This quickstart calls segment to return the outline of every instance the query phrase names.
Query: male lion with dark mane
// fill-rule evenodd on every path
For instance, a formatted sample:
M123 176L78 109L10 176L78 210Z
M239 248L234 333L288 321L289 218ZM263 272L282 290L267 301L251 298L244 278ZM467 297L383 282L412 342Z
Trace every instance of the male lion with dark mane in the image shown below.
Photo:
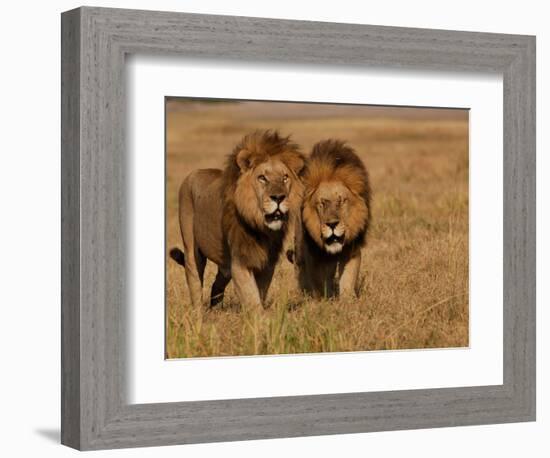
M298 271L298 280L302 290L315 297L329 297L338 295L350 297L358 293L358 280L361 261L361 250L365 243L371 216L370 212L371 204L370 187L367 169L352 148L338 140L327 140L317 143L312 149L304 179L305 188L301 214L301 224L296 225L296 263Z
M228 157L224 170L214 169L202 169L193 171L184 179L179 192L179 216L184 252L174 247L170 252L171 257L185 268L186 277L193 305L198 308L203 302L202 295L203 275L207 259L218 265L218 271L211 290L210 306L214 306L223 300L224 291L229 281L233 279L236 293L241 304L246 307L257 307L264 303L289 225L289 219L299 212L302 189L300 175L305 165L305 159L296 144L276 131L257 131L244 137Z

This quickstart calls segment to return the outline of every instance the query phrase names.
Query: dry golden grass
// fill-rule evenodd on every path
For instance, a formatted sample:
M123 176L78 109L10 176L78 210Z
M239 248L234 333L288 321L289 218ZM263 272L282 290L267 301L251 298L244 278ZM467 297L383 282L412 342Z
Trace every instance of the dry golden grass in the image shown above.
M167 251L174 246L182 246L178 225L177 192L181 180L194 168L221 167L224 158L243 134L258 128L278 128L283 133L290 133L306 152L319 139L335 137L349 141L363 159L370 173L373 190L373 220L367 246L363 254L361 295L354 302L305 300L296 292L292 266L282 257L269 293L270 308L262 312L246 313L240 311L230 282L223 307L212 310L192 308L182 267L166 257L166 352L168 358L212 356L456 347L468 346L468 297L469 287L468 240L468 123L466 114L445 112L438 115L409 110L406 117L395 116L395 110L372 110L362 115L358 110L326 110L310 105L285 111L285 105L259 104L231 104L193 105L170 102L167 116ZM205 297L215 276L215 266L208 262L205 277Z

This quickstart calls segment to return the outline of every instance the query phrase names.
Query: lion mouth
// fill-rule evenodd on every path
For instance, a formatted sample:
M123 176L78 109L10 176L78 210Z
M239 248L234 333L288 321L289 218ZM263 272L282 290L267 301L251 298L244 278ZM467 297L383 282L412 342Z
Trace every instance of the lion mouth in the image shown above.
M336 236L338 235L333 234L332 235L325 239L325 244L328 246L335 244L343 244L344 239L344 235Z
M279 221L283 221L284 220L286 215L279 209L278 209L273 212L269 214L265 214L265 219L268 224Z

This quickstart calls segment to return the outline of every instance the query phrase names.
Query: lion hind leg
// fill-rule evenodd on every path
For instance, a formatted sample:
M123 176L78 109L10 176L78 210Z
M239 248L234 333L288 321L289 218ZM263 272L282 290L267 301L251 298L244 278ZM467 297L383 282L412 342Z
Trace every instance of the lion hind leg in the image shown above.
M186 256L185 269L186 278L192 302L195 307L202 306L202 294L203 278L206 262L206 258L198 250L194 250L192 256Z
M194 211L193 198L191 184L188 177L181 185L179 195L179 212L180 228L184 249L184 264L187 283L193 306L198 307L202 306L202 288L204 271L206 263L206 258L200 251L195 241L194 230Z
M231 278L230 273L225 273L219 268L214 282L212 286L210 300L210 307L213 307L223 301L225 289Z

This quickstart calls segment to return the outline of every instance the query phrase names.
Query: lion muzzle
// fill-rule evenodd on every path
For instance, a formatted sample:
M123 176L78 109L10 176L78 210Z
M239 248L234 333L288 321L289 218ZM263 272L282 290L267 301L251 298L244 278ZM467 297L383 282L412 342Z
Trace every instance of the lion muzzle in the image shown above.
M265 224L270 230L277 231L282 229L284 223L288 218L288 210L289 210L286 198L286 195L278 195L276 196L270 196L270 200L264 204L264 212Z
M345 236L345 229L341 223L337 222L332 222L330 223L324 223L322 230L322 234L324 246L326 251L331 254L335 254L341 252L343 248L344 244Z

